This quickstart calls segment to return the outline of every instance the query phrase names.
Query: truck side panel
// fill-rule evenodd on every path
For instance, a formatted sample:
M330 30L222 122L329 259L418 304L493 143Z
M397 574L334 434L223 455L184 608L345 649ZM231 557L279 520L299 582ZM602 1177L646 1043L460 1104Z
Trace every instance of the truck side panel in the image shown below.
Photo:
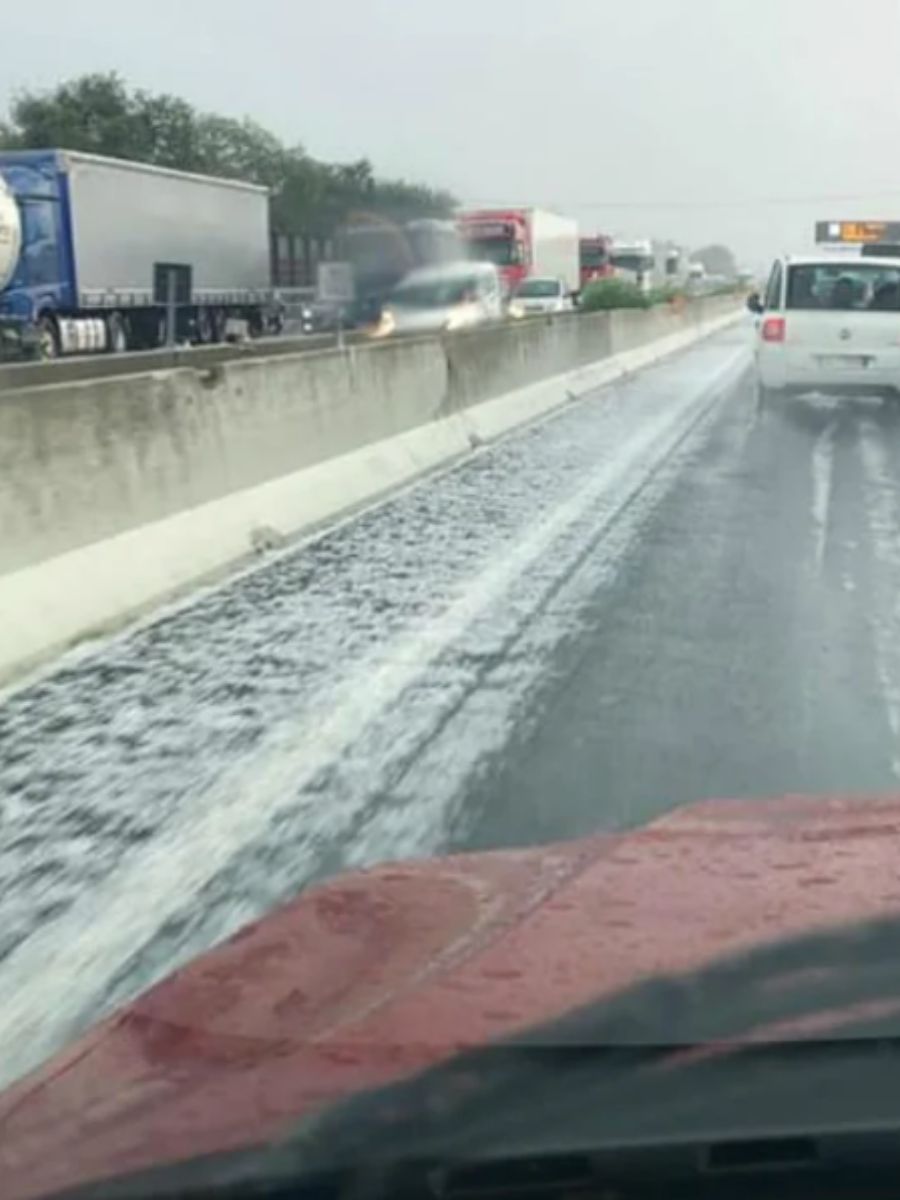
M571 291L579 289L580 272L578 227L576 220L549 211L536 208L529 210L533 251L532 275L560 277Z
M155 262L186 264L192 266L194 295L198 301L215 298L224 302L242 292L265 291L269 285L269 247L268 196L264 189L236 182L215 180L71 153L66 155L72 206L72 227L80 306L86 308L126 297L129 304L149 303Z

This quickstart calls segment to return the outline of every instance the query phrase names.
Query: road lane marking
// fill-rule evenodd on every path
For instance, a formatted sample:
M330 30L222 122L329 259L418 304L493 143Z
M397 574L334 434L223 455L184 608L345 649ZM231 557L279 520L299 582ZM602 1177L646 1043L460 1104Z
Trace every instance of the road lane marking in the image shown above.
M873 554L883 573L880 577L890 581L887 587L877 585L866 597L875 650L875 668L894 745L891 766L892 773L900 780L900 599L900 545L898 541L898 499L897 482L883 442L883 436L871 420L863 420L860 433L860 452L863 469L863 498Z
M812 487L811 510L814 533L814 556L817 572L822 573L827 544L829 521L832 498L836 421L832 420L823 430L816 440L812 452Z

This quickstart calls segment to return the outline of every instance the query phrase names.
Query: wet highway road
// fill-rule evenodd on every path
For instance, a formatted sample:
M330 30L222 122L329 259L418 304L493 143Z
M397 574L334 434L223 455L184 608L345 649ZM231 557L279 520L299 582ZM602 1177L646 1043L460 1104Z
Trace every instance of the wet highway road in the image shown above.
M577 403L445 472L115 639L81 650L0 702L0 1080L15 1078L120 1000L318 877L389 858L537 842L634 824L684 801L713 796L894 788L900 770L900 407L878 401L793 400L770 412L757 412L743 327Z

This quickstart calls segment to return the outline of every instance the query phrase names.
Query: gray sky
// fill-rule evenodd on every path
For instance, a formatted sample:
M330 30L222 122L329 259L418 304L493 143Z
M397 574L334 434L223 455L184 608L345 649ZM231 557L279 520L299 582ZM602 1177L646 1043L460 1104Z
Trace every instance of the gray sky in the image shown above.
M156 0L150 5L122 5L122 0L44 1L38 5L9 5L3 19L5 55L0 105L19 87L46 87L83 71L117 69L132 84L181 95L200 107L239 116L246 114L322 158L370 157L379 170L450 187L466 202L542 204L573 212L589 230L680 239L690 245L721 239L754 264L781 249L805 248L814 219L845 216L900 217L900 0L575 0L213 0Z

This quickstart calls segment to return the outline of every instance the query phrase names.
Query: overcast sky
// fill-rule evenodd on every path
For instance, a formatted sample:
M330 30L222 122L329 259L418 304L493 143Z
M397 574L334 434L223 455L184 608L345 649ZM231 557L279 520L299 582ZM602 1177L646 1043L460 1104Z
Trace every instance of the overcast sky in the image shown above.
M780 250L805 248L815 219L845 216L900 217L900 0L583 0L162 0L132 6L119 0L43 0L39 5L4 4L4 59L0 95L3 108L16 88L47 87L84 71L117 69L132 85L179 94L202 108L239 116L247 114L323 159L369 157L379 170L449 187L466 203L535 203L575 213L586 228L638 236L672 237L691 245L722 239L753 264Z

